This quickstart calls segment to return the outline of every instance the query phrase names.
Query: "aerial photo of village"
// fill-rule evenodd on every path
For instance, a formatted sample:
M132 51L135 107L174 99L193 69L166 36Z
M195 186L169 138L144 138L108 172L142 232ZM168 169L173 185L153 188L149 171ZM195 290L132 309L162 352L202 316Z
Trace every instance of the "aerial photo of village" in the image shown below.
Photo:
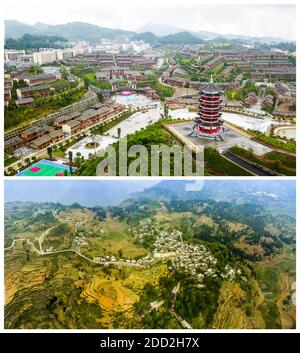
M292 329L296 327L295 279L296 275L295 180L207 180L199 191L186 191L187 182L182 180L170 181L78 180L14 180L5 181L5 305L4 310L5 328L10 329L143 329Z
M179 11L173 24L154 24L151 11L139 14L140 22L149 13L141 27L131 24L137 6L127 20L127 27L116 14L111 27L102 25L100 13L93 23L81 22L74 17L72 22L48 23L39 22L45 17L44 8L39 15L38 7L30 24L14 6L5 21L4 78L4 123L5 127L4 142L5 153L4 172L6 176L94 176L107 146L114 146L118 157L118 147L121 140L127 138L127 148L142 144L149 152L153 145L204 148L204 176L291 176L296 174L296 46L294 29L295 15L294 6L276 5L247 7L230 5L218 6L200 5L181 16ZM255 11L265 14L264 21L249 25L246 32L227 34L224 26L236 21L236 27L257 17ZM161 5L160 11L171 21L168 6ZM228 11L235 13L234 18L226 18ZM201 21L193 20L197 13L202 16ZM269 34L271 30L277 30L275 37Z

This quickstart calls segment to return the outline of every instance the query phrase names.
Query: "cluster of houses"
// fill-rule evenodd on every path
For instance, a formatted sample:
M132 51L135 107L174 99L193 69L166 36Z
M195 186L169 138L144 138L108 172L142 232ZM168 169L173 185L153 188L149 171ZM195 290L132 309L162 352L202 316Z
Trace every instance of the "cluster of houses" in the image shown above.
M8 106L12 99L11 91L13 87L14 81L18 82L21 80L27 85L16 89L17 100L15 100L16 105L20 106L24 106L33 104L36 96L48 96L51 92L56 91L62 91L70 87L70 82L63 82L55 83L58 79L57 75L51 74L43 73L32 75L28 75L28 71L22 71L17 74L13 73L10 74L9 77L4 80L4 102L5 106ZM54 83L50 87L49 83Z
M109 81L112 77L116 75L121 76L119 75L124 76L129 80L133 80L138 81L143 80L144 76L141 72L132 70L127 69L129 68L118 66L112 66L99 72L96 72L95 75L96 79L100 81Z
M121 53L117 54L107 53L103 53L99 54L95 53L88 53L90 54L85 54L67 59L66 62L69 65L79 66L83 65L92 66L98 66L102 68L108 68L113 66L126 67L135 67L143 69L152 68L155 64L155 59L153 58L146 57L140 54L127 54Z
M275 107L273 111L273 115L280 118L296 118L296 82L276 82L274 86L275 91L276 95L276 103Z
M219 55L218 55L207 62L203 64L203 67L206 69L210 69L217 65L218 64L225 61L223 56Z
M266 95L265 95L263 99L263 106L266 107L271 107L269 108L273 107L274 101L274 96L270 94Z
M57 118L53 121L51 126L35 127L31 127L21 132L19 136L14 137L5 141L5 149L8 150L13 151L21 147L26 146L38 150L42 149L63 139L68 136L79 132L93 125L111 118L111 117L124 111L125 106L109 100L104 103L97 103L90 108L82 112L74 112L67 115L63 115Z
M194 245L188 244L182 241L182 233L177 230L170 231L172 232L160 231L154 244L153 258L158 259L169 260L169 270L171 271L175 270L184 273L195 278L199 287L203 287L202 281L205 276L217 277L217 268L216 270L217 259L213 257L211 253L202 245Z
M122 263L133 266L144 267L150 267L160 261L168 264L169 271L177 271L185 274L193 278L196 282L198 288L202 288L206 286L202 283L205 276L215 278L219 276L229 281L233 281L238 276L244 281L248 280L242 276L242 269L234 269L228 263L221 272L216 268L217 260L207 248L203 245L194 245L186 243L182 239L182 232L175 229L169 232L158 230L154 225L152 219L148 218L141 221L138 226L127 229L135 238L141 241L146 236L152 236L154 240L153 245L153 251L149 252L145 257L138 259L127 259L122 257L111 255L93 256L93 262L104 264L107 267L114 263L118 264ZM83 233L83 222L79 222L75 225L77 232L72 244L72 248L81 253L81 246L88 246L88 241L85 230ZM45 251L53 251L53 246ZM100 234L105 234L102 229Z
M151 219L147 218L139 223L139 227L128 229L134 237L140 241L142 241L145 236L149 237L150 234L155 240L153 243L153 251L143 258L136 261L138 265L146 266L150 266L159 261L167 263L170 271L178 271L193 277L196 281L199 288L205 287L202 283L205 276L211 277L215 278L219 276L219 272L216 266L218 261L204 245L195 245L189 244L182 240L183 233L175 229L169 232L167 231L162 231L155 228ZM242 273L240 269L233 269L231 266L227 264L221 274L222 278L232 281L233 280Z
M81 245L82 246L87 246L88 244L88 243L85 237L83 236L76 236L73 241L73 242L72 246L75 250L80 252Z
M8 79L5 79L4 82L4 106L8 106L12 98L11 91L11 90L13 87L13 81Z
M250 106L254 105L257 102L258 98L257 94L255 92L251 92L249 93L248 93L244 100L244 105L249 107Z
M195 81L191 81L181 78L174 76L170 76L172 77L165 77L165 79L163 79L163 82L169 85L174 87L178 87L194 89L198 90L208 84L208 82ZM221 87L225 90L231 90L235 89L239 87L240 83L239 79L235 79L234 81L230 82L222 82L214 83L217 85Z
M291 63L286 53L278 51L265 51L249 50L227 49L205 50L201 49L197 51L187 53L187 51L179 52L181 55L193 57L197 58L199 65L208 70L222 62L226 63L228 66L224 68L226 69L228 74L232 68L228 69L228 67L238 67L240 71L250 74L251 79L255 80L274 79L287 79L285 78L295 79L296 75L296 70L295 65Z

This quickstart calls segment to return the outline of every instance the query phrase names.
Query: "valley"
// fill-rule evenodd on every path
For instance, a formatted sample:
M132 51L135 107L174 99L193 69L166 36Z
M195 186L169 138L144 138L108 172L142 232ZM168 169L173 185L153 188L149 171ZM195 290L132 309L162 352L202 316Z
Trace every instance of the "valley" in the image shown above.
M295 216L291 203L285 210L281 207L283 203L287 205L283 190L276 188L277 213L269 211L269 196L263 194L254 201L237 187L230 202L212 200L212 184L196 194L182 191L182 182L159 183L127 199L117 206L88 207L75 203L67 206L59 203L10 202L5 204L5 328L14 328L201 328L226 328L295 328L295 307L294 303L295 287Z

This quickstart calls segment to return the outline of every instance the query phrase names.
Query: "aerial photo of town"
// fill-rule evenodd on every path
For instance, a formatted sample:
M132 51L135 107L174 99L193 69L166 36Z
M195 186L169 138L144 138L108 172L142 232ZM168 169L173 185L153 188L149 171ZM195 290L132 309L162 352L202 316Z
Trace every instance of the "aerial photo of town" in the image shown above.
M126 138L128 151L134 145L143 145L150 152L152 146L189 146L195 153L201 146L204 156L203 176L293 176L296 172L296 68L295 5L254 5L243 10L243 5L222 5L218 6L200 5L194 9L186 5L185 11L179 11L171 26L172 15L167 5L161 5L160 12L169 23L158 24L151 10L142 12L137 3L123 23L118 10L110 25L96 16L97 10L91 23L79 21L76 16L70 21L45 23L47 11L37 7L34 13L35 21L22 21L21 7L13 7L5 21L4 76L4 150L4 172L6 176L93 176L97 174L97 165L105 158L103 154L109 146L115 147L118 160L120 142ZM230 22L242 27L240 33L229 34L225 28ZM265 18L243 30L249 20ZM116 8L126 11L125 4L119 2ZM134 25L136 11L140 22ZM255 11L260 14L265 13L265 17L258 17ZM134 158L129 157L128 166ZM245 11L249 16L243 18ZM117 176L121 172L116 168Z
M5 299L4 316L6 329L113 329L209 329L292 329L296 327L295 286L296 271L295 180L209 180L199 190L187 191L187 185L195 182L179 180L150 181L124 180L39 180L5 180Z

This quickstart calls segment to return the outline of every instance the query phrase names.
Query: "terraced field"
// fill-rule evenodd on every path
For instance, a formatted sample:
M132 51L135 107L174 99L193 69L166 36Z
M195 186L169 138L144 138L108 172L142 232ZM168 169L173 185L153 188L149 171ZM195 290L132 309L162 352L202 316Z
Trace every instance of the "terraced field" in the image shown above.
M134 304L138 302L144 286L149 283L157 285L159 278L167 273L166 266L158 265L144 271L126 267L118 268L105 268L99 265L94 265L71 253L38 256L35 252L30 252L29 259L24 250L11 249L7 251L5 260L6 264L5 281L5 328L93 328L113 328L116 316L120 327L128 327L129 322L134 322ZM139 325L136 321L135 326Z
M264 328L264 323L261 312L255 308L254 302L247 299L246 293L242 290L238 284L233 284L228 282L224 282L220 291L219 306L215 318L213 328L229 328L233 329L254 328ZM259 298L258 294L256 298Z
M257 275L257 280L264 296L264 299L259 307L263 315L266 327L271 328L295 328L295 319L296 321L295 307L292 302L292 298L294 293L293 286L296 280L295 267L295 255L286 248L284 253L272 259L260 262L254 267Z

